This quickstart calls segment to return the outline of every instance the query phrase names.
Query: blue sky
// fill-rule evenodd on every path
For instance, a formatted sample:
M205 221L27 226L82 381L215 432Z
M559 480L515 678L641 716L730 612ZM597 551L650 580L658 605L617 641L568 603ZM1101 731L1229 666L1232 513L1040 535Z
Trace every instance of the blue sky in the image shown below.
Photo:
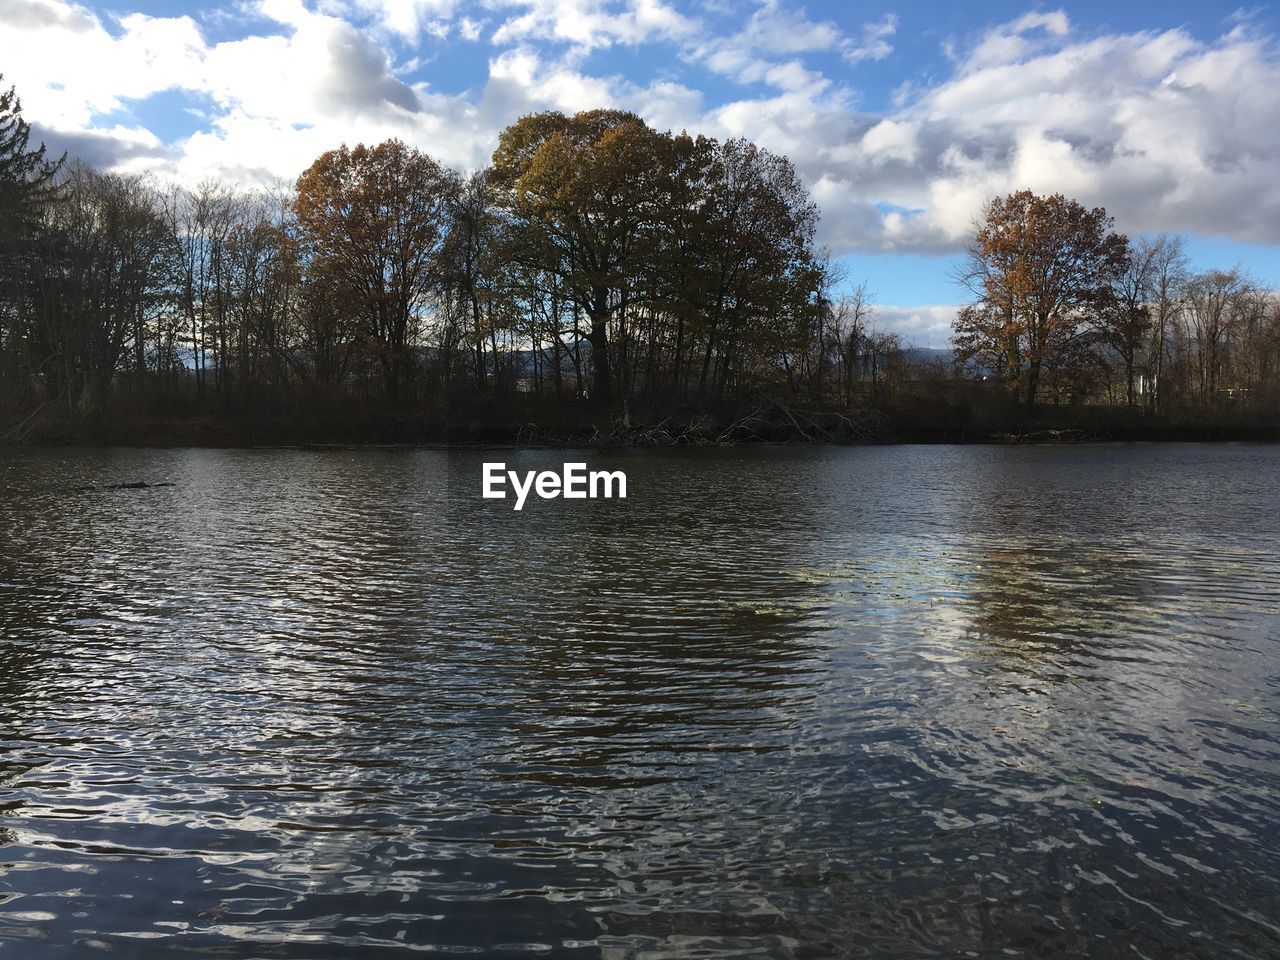
M1245 266L1262 282L1280 289L1280 19L1274 9L1193 3L823 3L633 0L249 0L233 4L123 0L84 6L62 0L2 0L0 9L0 73L17 86L39 137L99 164L193 183L213 175L253 187L289 183L319 152L341 143L400 137L462 170L484 164L503 125L532 110L617 106L641 112L655 127L750 138L793 159L824 212L821 240L842 260L851 282L868 281L886 322L921 345L942 345L959 292L950 273L983 201L1023 186L1106 206L1125 233L1184 233L1197 268Z

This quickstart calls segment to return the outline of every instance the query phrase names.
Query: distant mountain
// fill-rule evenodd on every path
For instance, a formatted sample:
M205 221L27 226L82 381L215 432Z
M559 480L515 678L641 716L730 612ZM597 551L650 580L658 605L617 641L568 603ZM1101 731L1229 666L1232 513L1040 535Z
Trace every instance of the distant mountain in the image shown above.
M906 347L904 351L908 359L921 363L934 363L939 362L949 365L954 361L954 351L949 348L913 347Z

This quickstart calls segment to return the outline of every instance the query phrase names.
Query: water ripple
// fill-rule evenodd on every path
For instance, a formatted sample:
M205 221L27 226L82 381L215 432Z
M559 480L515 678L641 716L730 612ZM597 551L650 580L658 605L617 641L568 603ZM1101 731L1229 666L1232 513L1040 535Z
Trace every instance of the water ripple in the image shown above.
M430 954L579 957L1280 956L1280 725L1280 492L1257 482L1280 467L1277 447L1237 446L670 451L588 456L595 465L628 471L630 500L531 503L520 513L478 496L481 453L433 451L0 450L0 838L0 955L30 957L222 955L312 958ZM519 470L560 461L549 452L504 453ZM125 491L102 488L139 479L175 485Z

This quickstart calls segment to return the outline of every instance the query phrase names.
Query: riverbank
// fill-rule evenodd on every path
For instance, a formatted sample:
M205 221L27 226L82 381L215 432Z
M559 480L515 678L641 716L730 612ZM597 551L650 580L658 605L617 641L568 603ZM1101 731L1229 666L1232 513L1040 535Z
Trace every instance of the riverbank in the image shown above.
M45 412L4 438L8 444L234 448L268 446L377 446L630 447L735 445L755 443L958 444L1129 441L1176 442L1280 440L1280 418L1220 410L1215 417L1174 419L1114 406L1042 407L1033 412L1007 406L917 402L848 409L818 409L761 395L750 402L697 404L518 400L398 409L374 405L355 407L318 403L249 409L173 403L168 410L122 408L85 418Z

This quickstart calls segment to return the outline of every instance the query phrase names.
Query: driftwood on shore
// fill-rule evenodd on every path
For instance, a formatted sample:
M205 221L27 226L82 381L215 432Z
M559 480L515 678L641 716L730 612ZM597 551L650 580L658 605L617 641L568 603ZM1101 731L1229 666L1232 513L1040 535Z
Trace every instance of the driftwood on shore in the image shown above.
M20 444L27 439L29 435L39 427L45 415L49 413L59 398L54 398L44 402L31 411L10 424L0 427L0 445Z
M895 439L881 414L873 410L835 411L812 411L793 408L771 397L762 401L749 412L727 423L718 422L708 414L696 414L687 418L669 417L652 424L636 424L627 414L604 427L596 426L590 429L566 434L545 430L533 423L522 425L517 437L518 445L606 447L724 446L755 442L850 443L891 443Z
M873 410L833 411L809 411L792 408L775 399L769 399L758 409L730 425L719 435L718 442L724 443L776 439L779 415L794 436L783 438L807 442L883 443L892 442L894 438L882 415Z

